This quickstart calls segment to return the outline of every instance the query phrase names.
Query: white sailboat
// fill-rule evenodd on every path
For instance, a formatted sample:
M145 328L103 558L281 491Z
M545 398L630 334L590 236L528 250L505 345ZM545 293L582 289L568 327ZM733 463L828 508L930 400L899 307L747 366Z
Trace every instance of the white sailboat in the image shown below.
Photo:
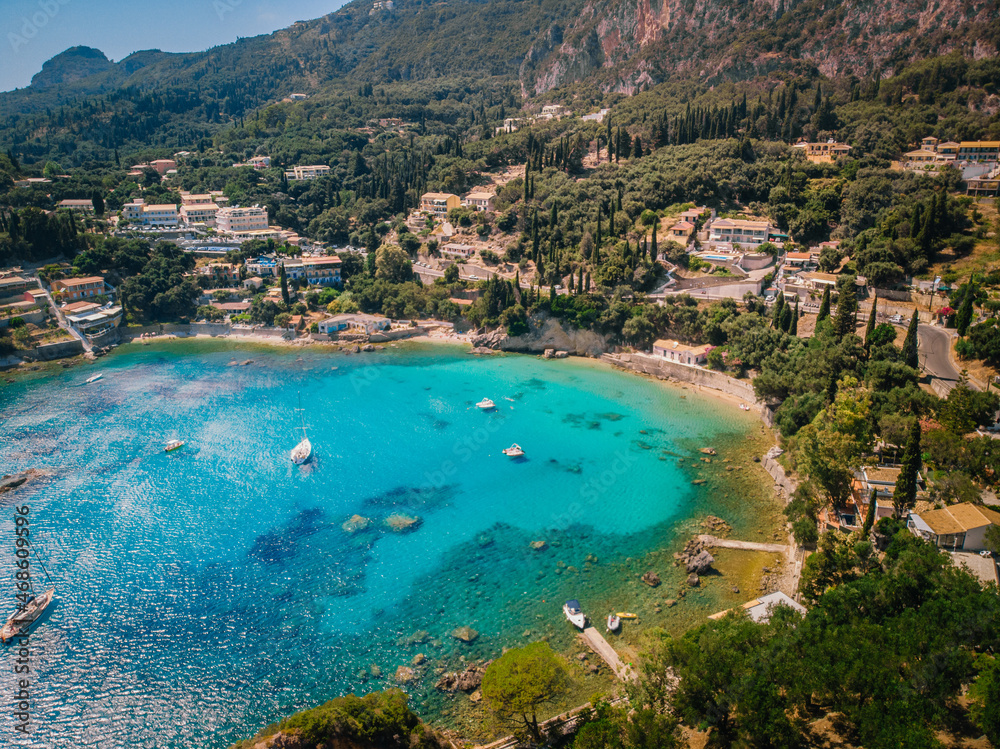
M291 452L290 456L293 463L297 465L303 465L310 460L312 448L311 443L306 434L303 415L302 424L303 438ZM301 402L301 396L299 393L299 406L298 410L302 413Z
M54 597L54 586L49 588L40 595L36 595L32 584L29 578L28 590L18 593L18 609L14 614L10 615L0 630L0 643L5 644L16 637L25 635L34 623L40 618L51 603ZM45 574L47 582L51 585L51 579L35 547L30 547L30 553L34 553L39 566Z

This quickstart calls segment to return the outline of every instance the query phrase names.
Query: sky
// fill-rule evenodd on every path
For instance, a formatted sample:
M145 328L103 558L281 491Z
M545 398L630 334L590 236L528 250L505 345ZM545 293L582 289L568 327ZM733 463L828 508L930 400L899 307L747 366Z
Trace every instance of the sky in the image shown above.
M346 0L158 0L0 0L0 90L5 91L26 86L47 60L70 47L81 45L98 48L110 59L118 61L137 51L154 48L172 52L190 52L281 29L296 21L317 18L339 8Z

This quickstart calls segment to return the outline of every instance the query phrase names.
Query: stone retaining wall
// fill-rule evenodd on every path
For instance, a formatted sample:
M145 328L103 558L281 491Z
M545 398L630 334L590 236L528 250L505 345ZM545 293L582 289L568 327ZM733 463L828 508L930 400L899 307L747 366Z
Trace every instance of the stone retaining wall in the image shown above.
M640 372L664 379L671 378L721 391L755 403L756 397L750 380L740 380L716 371L669 361L646 354L603 354L602 359L622 368Z
M785 496L786 505L791 496L798 487L798 483L787 476L783 467L777 461L765 456L761 459L761 464L768 472L774 480L776 485L781 489Z
M35 356L40 359L44 360L48 360L73 356L84 353L84 349L82 341L77 339L66 341L62 341L54 343L38 345L35 349Z

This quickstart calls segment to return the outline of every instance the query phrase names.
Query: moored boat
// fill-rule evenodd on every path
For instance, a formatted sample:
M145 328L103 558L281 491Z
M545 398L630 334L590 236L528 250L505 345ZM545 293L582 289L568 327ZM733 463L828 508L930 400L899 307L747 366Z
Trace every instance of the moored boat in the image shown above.
M618 630L621 624L621 619L615 614L609 614L607 618L607 628L609 632L614 632Z
M634 613L626 612L618 612L614 615L621 619L637 619L638 615Z
M488 398L485 398L476 404L476 407L481 410L494 410L496 406L492 400Z
M291 461L297 465L301 465L305 463L310 459L312 446L308 438L304 438L291 452Z
M166 443L165 448L165 452L170 452L178 449L182 447L186 444L184 441L176 439L171 439Z
M303 438L290 453L290 457L292 462L297 465L302 465L309 461L311 457L311 452L312 448L311 443L307 436L303 416L301 426L303 433ZM298 410L302 413L301 402L301 396L299 393L299 406Z
M42 614L52 601L54 594L54 586L40 596L34 597L28 600L23 609L10 616L5 624L0 630L0 642L5 644L14 637L26 633L30 627Z
M99 380L103 377L103 373L98 373L86 379L85 384L90 384Z
M579 601L575 599L571 599L566 602L563 607L564 614L569 621L581 630L586 628L587 623L587 619L582 609Z
M502 450L503 454L509 457L521 457L524 455L524 451L522 449L518 444L515 443L510 447Z

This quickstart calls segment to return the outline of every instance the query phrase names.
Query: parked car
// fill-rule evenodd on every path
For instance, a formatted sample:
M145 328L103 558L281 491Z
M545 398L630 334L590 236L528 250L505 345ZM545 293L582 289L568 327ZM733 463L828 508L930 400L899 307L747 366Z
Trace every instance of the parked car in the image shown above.
M892 324L902 324L904 320L903 316L899 314L893 314L889 319Z

